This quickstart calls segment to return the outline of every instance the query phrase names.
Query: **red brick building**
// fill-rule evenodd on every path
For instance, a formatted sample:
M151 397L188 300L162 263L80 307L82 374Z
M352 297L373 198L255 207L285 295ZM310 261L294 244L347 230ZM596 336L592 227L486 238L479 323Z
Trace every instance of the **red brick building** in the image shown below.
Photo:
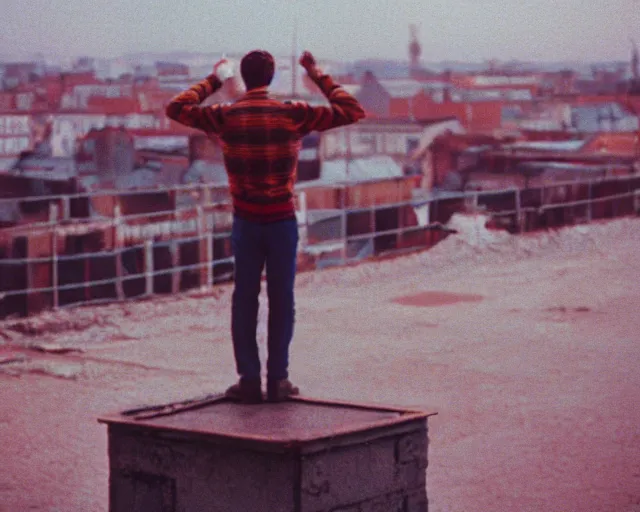
M490 133L503 127L507 111L514 108L527 110L531 103L531 90L536 89L533 85L525 88L522 94L505 86L495 89L482 88L470 89L456 89L454 84L445 82L421 81L413 79L391 80L379 80L371 73L365 73L362 84L357 96L370 117L387 118L426 119L456 117L468 131Z

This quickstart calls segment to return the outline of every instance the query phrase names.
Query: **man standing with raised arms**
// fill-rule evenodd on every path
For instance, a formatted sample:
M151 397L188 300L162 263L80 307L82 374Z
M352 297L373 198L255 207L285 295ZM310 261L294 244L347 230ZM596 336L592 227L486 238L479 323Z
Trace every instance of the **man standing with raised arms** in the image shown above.
M233 67L225 60L218 62L210 76L173 98L166 109L167 116L178 122L218 136L221 141L225 165L228 174L234 213L232 232L232 247L235 261L231 327L234 352L239 381L225 392L228 397L246 403L262 403L261 370L256 335L262 270L265 266L269 309L268 324L267 401L280 402L300 392L289 380L289 346L293 336L295 310L294 297L298 234L294 203L294 189L301 138L312 131L322 131L356 122L366 115L357 100L318 68L314 57L308 51L303 54L299 62L329 101L329 106L311 106L304 102L278 102L267 93L275 72L274 58L266 51L256 50L242 57L240 69L247 93L231 104L200 105L204 100L222 87L223 82L233 78Z

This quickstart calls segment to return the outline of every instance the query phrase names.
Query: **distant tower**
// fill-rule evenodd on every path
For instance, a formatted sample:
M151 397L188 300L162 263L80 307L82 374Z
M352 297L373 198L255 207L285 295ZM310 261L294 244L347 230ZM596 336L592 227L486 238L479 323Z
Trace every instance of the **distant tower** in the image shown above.
M634 82L637 82L640 77L640 56L637 45L633 39L631 40L632 46L632 50L631 69L633 77Z
M640 53L637 45L633 39L631 39L632 48L632 52L630 66L631 73L632 75L628 82L628 88L627 93L636 96L640 95Z
M411 67L412 70L417 70L420 66L420 58L422 51L421 46L418 40L417 33L417 27L413 24L409 26L410 30L410 35L409 52Z

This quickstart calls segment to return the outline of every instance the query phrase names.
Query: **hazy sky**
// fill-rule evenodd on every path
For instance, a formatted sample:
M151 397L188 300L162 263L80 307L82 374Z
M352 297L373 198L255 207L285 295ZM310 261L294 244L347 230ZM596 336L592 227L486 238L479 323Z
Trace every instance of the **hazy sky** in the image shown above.
M255 0L107 0L100 2L85 0L2 0L0 7L0 55L18 57L39 52L46 55L114 57L128 52L186 50L212 52L224 50L246 51L260 46L277 54L290 53L295 11L299 17L299 48L312 50L321 58L353 60L359 58L407 58L408 23L417 23L425 61L453 60L480 61L492 58L532 60L617 60L629 58L631 36L640 41L640 0Z

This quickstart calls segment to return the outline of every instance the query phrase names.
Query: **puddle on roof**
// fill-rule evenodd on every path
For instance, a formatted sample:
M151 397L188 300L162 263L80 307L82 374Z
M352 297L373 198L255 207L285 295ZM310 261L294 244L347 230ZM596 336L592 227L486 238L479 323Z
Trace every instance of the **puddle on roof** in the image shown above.
M423 307L436 307L450 305L467 302L479 302L483 300L483 296L475 294L464 294L441 291L427 291L414 294L398 297L391 301L404 306Z

